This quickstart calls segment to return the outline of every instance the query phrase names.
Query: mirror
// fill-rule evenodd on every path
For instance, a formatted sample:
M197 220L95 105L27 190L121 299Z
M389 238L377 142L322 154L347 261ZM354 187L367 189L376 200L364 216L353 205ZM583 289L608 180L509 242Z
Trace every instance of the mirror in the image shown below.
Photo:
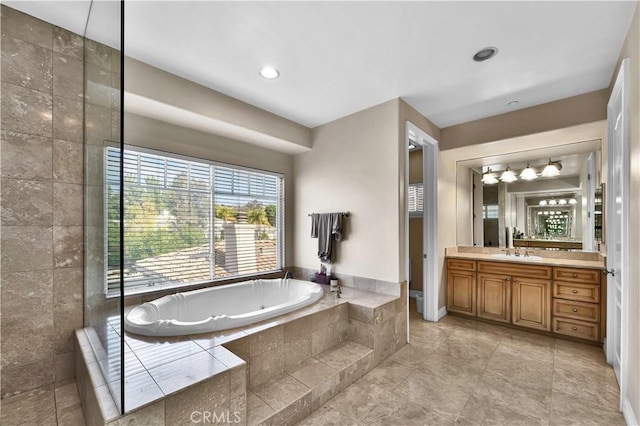
M579 143L554 149L532 151L461 161L457 162L458 245L469 245L489 247L527 247L550 250L597 250L604 236L603 219L604 192L600 180L600 140Z

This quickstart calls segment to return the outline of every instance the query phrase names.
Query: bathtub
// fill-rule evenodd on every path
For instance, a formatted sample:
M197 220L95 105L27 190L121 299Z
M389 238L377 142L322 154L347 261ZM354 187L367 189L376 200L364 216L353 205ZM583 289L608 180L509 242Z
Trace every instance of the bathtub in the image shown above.
M323 288L315 283L291 279L264 279L244 282L169 295L135 307L125 316L125 330L132 333L148 336L175 336L210 332L243 326L261 321L293 311L316 302L323 296Z

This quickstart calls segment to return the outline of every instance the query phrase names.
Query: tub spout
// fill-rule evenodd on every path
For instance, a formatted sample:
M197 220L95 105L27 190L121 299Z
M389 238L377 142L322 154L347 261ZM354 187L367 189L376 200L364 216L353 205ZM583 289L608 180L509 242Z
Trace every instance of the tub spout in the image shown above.
M285 281L286 279L290 279L293 278L292 274L291 272L287 270L285 273L284 277Z

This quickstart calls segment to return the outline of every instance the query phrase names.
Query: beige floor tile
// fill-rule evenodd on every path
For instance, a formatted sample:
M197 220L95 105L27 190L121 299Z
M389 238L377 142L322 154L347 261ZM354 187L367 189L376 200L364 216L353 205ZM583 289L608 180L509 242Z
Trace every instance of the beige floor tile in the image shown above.
M57 411L80 404L80 401L76 384L75 379L70 379L55 385L55 403Z
M441 354L452 358L472 360L473 359L490 359L499 344L497 340L474 335L473 333L469 333L465 330L462 335L456 334L438 346L434 354Z
M305 419L298 424L300 426L358 426L359 423L345 416L338 411L328 407L321 407L310 416Z
M52 384L35 390L14 396L2 400L2 408L0 420L0 424L7 425L34 424L51 425L56 425L56 415L54 389Z
M466 417L480 419L488 419L496 421L504 421L511 417L518 421L540 424L546 424L549 418L551 397L551 387L546 388L542 386L538 388L523 388L516 380L512 381L504 376L494 374L488 371L483 374L474 388L471 396L460 413Z
M368 416L363 419L362 424L369 426L378 426L401 425L405 426L418 425L432 425L436 426L445 425L455 425L455 416L433 410L427 410L414 403L402 401L391 410L386 407L376 407Z
M377 407L381 409L385 406L387 410L393 410L402 402L399 397L381 387L374 384L363 384L355 383L347 388L334 398L328 402L325 406L355 421L360 421L366 417L373 409Z
M409 376L394 389L394 393L399 396L402 400L416 403L429 411L436 411L452 415L458 415L463 408L472 390L472 386L451 382L448 376L444 375L433 375L420 371L416 371Z
M388 390L392 390L395 388L414 371L414 367L399 363L393 360L386 360L379 365L364 376L357 382L361 385L368 384L374 384Z
M620 425L626 425L622 415L618 410L618 404L612 404L600 405L591 398L586 398L554 391L551 400L551 424L560 426L573 425L605 425L609 426Z

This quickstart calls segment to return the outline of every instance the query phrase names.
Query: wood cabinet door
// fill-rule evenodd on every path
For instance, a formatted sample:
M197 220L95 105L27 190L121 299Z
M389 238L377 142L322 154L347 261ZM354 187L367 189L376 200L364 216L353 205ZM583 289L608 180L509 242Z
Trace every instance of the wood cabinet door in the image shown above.
M477 316L483 318L501 322L510 323L511 319L511 277L503 275L482 274L478 274L477 279Z
M512 322L514 325L548 331L551 330L551 280L517 277L513 276L512 279Z
M455 270L448 270L447 291L447 310L452 312L474 316L476 315L476 287L475 272Z

